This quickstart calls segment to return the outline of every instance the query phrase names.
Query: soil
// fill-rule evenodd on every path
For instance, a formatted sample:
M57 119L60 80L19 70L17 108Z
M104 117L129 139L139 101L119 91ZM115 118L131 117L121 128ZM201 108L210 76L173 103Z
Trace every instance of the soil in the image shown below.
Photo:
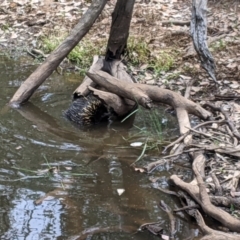
M191 80L195 81L194 85L191 90L191 97L194 98L206 97L211 100L215 94L238 94L240 91L239 79L240 61L240 55L239 50L240 42L239 38L240 32L240 5L238 1L209 1L208 5L208 35L211 42L210 49L216 62L216 74L219 85L216 89L215 85L201 67L198 59L192 46L192 40L189 34L189 22L191 18L191 1L163 0L137 0L136 2L131 26L130 35L143 38L152 50L151 54L156 55L161 51L175 49L177 53L174 66L170 72L163 72L157 77L150 71L148 71L146 64L136 67L131 67L132 72L138 80L144 83L162 86L172 90L183 92L186 86ZM70 31L90 5L90 1L78 0L74 1L64 0L55 1L51 0L42 1L38 0L31 1L25 0L14 1L2 0L0 10L0 48L19 52L28 51L41 48L41 38L53 34L65 34ZM108 39L109 32L111 21L111 16L116 0L110 0L100 16L89 33L85 38L94 42L100 39Z

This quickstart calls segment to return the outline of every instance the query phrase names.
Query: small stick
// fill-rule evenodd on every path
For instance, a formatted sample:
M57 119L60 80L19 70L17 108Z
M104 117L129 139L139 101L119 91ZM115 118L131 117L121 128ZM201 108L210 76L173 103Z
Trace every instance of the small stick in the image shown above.
M163 152L162 152L163 154L166 153L167 150L171 147L178 143L186 137L189 133L189 132L181 136L176 140L164 148ZM193 129L196 129L203 126L214 123L224 123L227 121L223 120L219 120L221 121L209 121L201 123L194 127Z
M199 207L199 205L190 205L192 206L187 206L180 208L175 209L172 211L176 212L188 210L194 209L198 209Z
M176 227L176 220L172 212L172 210L162 199L159 204L160 208L167 213L168 216L170 221L170 235L172 239L173 239L176 232L177 232Z
M216 173L211 173L211 176L215 185L216 189L216 195L218 196L222 196L223 194L222 186L221 186L219 181L215 174Z
M233 146L231 143L227 142L222 139L212 136L209 136L209 135L202 132L196 130L192 128L187 127L187 128L196 133L202 135L211 139L214 139L220 142L224 142L228 144L231 144Z

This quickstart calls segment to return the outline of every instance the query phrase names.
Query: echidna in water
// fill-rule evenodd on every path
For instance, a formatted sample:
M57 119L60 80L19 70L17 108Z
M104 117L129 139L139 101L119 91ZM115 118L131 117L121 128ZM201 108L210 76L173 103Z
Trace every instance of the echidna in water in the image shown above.
M100 100L95 97L91 95L87 96L89 97L81 97L74 100L68 109L64 112L64 116L76 124L81 127L86 126L86 127L98 124L102 122L108 122L113 114Z

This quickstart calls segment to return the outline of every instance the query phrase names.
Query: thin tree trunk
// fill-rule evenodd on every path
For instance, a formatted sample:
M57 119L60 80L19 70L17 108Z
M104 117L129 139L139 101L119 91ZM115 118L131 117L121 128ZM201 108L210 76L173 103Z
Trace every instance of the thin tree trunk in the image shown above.
M108 41L107 49L106 53L105 58L108 61L114 59L120 59L123 52L126 46L128 37L129 35L129 31L132 15L135 0L118 0L115 7L114 11L112 15L112 22L109 40Z
M97 18L99 16L107 1L108 0L94 0L86 13L82 17L79 22L74 28L69 35L56 50L51 53L49 57L45 61L45 62L38 67L25 81L16 92L10 101L10 106L17 107L28 100L39 86L48 78L61 62L78 43L85 35L89 30Z
M194 45L194 47L200 59L202 67L206 70L210 77L217 83L217 81L215 75L215 65L213 57L208 48L207 37L207 0L193 0L192 12L191 27L191 33Z

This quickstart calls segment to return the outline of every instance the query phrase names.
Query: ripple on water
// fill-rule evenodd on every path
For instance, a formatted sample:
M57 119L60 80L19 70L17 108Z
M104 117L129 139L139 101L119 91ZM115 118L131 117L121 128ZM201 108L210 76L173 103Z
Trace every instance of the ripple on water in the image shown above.
M176 204L174 199L168 197L151 188L147 175L141 175L128 166L137 159L142 151L142 147L135 148L130 146L131 142L144 142L154 128L149 130L149 112L138 113L135 122L136 128L127 129L116 126L98 128L91 130L81 130L74 127L62 117L62 111L70 105L72 91L77 87L78 82L68 80L68 76L52 75L40 90L36 92L29 103L17 109L3 109L22 81L34 70L37 66L24 65L21 59L15 60L0 56L0 70L1 74L0 89L0 198L1 205L0 216L0 231L1 239L72 239L86 239L87 235L95 235L90 239L159 239L145 233L131 234L142 224L146 222L165 220L164 225L167 230L168 218L157 206L159 200L163 199L172 206ZM176 123L172 117L164 115L162 123L162 137L167 139L172 134L176 133ZM184 234L189 236L195 228L179 219L178 223ZM152 151L151 156L147 153L146 157L149 161L159 157L159 153ZM169 169L163 166L159 171L157 177L164 176ZM119 189L124 190L120 196ZM22 63L25 67L19 67ZM159 113L162 117L164 112Z

